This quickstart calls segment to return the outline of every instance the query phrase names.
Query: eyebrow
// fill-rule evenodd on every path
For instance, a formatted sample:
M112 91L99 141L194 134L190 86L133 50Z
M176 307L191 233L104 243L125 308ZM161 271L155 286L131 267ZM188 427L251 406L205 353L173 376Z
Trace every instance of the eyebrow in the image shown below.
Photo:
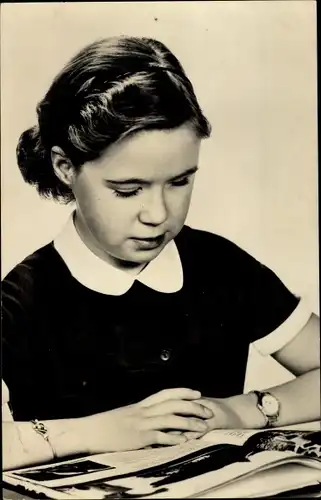
M126 179L110 180L106 179L105 182L112 185L117 185L122 186L135 184L144 185L150 185L150 182L146 180L137 178L128 178L130 179ZM197 165L193 167L188 169L180 174L176 175L168 181L172 182L180 179L195 174L198 169Z

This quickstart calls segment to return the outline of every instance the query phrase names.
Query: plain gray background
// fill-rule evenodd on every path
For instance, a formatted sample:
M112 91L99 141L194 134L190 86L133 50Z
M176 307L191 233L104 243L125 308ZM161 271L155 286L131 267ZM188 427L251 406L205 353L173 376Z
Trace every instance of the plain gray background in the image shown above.
M23 182L16 164L15 153L16 143L21 132L35 123L35 107L62 66L81 47L99 37L122 34L154 37L164 42L177 55L194 85L200 104L213 126L213 136L204 142L188 224L219 233L234 241L276 272L292 291L309 296L312 310L318 312L317 157L316 17L314 1L262 1L75 3L2 4L1 26L2 212L2 276L25 256L52 239L62 226L71 208L40 199L34 189ZM279 382L287 374L271 360L263 360L253 353L247 385L263 386Z

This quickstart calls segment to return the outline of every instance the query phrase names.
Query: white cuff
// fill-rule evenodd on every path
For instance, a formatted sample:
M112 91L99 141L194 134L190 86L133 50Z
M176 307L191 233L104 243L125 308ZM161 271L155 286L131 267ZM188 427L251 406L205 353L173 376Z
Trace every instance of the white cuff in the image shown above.
M2 395L2 405L8 402L9 400L9 391L7 386L4 381L3 379L2 382L2 391L1 389Z
M3 422L8 421L13 421L13 419L9 406L8 401L9 403L9 391L7 386L3 380L2 381L2 404L1 408L2 416L2 420Z
M8 403L4 403L1 408L2 416L2 422L11 422L13 421L13 417L9 407Z
M282 348L295 338L296 335L300 332L310 319L312 312L307 300L302 297L299 303L293 312L278 328L266 336L254 342L253 344L258 352L264 356L273 354Z

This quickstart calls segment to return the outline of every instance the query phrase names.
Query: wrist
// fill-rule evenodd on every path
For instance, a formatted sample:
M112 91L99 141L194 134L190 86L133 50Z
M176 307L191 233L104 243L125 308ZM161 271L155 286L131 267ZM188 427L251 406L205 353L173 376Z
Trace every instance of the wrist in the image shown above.
M84 438L83 444L87 454L90 455L110 452L117 451L114 444L117 426L117 418L115 422L114 411L107 411L105 412L99 413L78 419L78 430Z
M266 420L264 416L257 406L257 399L256 394L250 393L248 394L243 394L229 397L223 400L227 404L231 410L237 414L244 429L258 429L266 427Z
M58 457L64 457L69 455L86 454L90 454L90 450L88 442L92 434L89 430L94 428L87 423L88 416L83 418L76 418L54 421L47 421L46 424L48 428L49 438Z
M97 454L101 452L100 448L101 438L101 419L99 418L100 414L95 414L75 419L75 423L74 432L81 439L82 449L82 453L89 455Z
M266 391L262 392L260 391L254 390L249 393L255 395L257 399L257 406L260 411L263 415L266 421L265 427L273 427L277 424L279 420L280 410L280 402L276 396L271 393Z

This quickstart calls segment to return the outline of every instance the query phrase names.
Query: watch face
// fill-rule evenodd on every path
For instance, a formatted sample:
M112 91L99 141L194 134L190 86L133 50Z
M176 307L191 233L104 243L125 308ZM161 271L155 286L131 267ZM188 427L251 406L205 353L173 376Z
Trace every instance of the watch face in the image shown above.
M279 408L279 404L276 398L275 398L271 395L267 394L263 396L262 401L262 406L266 415L269 416L273 416L278 415Z

